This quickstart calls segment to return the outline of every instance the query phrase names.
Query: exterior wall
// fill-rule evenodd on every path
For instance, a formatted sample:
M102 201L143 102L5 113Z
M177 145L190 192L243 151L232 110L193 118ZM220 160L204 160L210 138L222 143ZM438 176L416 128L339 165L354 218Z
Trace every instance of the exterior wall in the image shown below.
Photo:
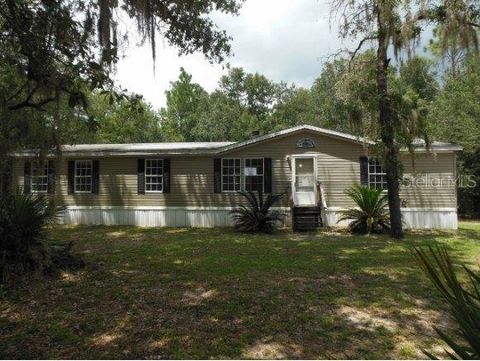
M400 196L402 200L402 206L412 208L457 208L457 198L455 177L456 177L455 153L447 153L429 154L424 153L420 154L416 154L412 161L411 155L405 155L402 160L403 162L406 182L401 189Z
M316 157L318 178L322 183L328 208L325 216L329 225L336 225L334 215L339 209L354 206L344 192L350 186L360 182L360 169L359 158L367 152L362 145L308 131L303 131L215 156L157 156L171 159L170 193L155 193L137 194L137 157L112 157L100 158L99 194L67 194L67 163L71 158L58 160L56 168L56 194L69 207L65 219L66 223L96 223L101 218L103 223L111 223L144 225L199 226L227 225L228 210L243 200L234 193L214 193L214 179L213 158L223 157L228 158L272 157L273 193L287 192L291 184L291 169L289 160L292 155L311 154ZM427 180L425 184L417 183L416 187L403 186L401 194L404 216L411 226L417 228L424 225L439 227L456 225L456 188L454 183L438 187ZM417 154L412 165L411 156L404 156L403 161L406 175L435 179L443 179L455 177L455 153L441 153L436 155L430 154ZM447 209L455 214L455 221L432 221L416 215L440 210ZM17 186L23 186L23 160L17 159L14 165L14 179ZM315 148L300 149L296 147L296 142L305 136L315 141ZM279 207L289 207L289 202L286 196Z
M241 150L213 156L163 156L171 159L171 193L155 193L137 194L137 158L129 157L118 157L100 158L100 178L98 194L67 194L67 165L70 158L60 160L56 167L56 194L69 206L159 207L231 207L243 200L236 193L214 193L214 179L213 158L222 157L228 158L235 157L243 158L250 157L272 157L272 165L273 193L284 193L291 184L291 171L287 156L294 154L316 153L318 168L318 180L322 181L327 200L333 206L346 206L350 204L344 193L345 189L359 181L359 157L364 154L363 146L310 132L301 133L265 142ZM316 147L312 149L296 149L296 140L308 137L315 141ZM19 186L23 186L23 161L17 161L15 165L15 178ZM288 200L285 196L282 206L288 206Z

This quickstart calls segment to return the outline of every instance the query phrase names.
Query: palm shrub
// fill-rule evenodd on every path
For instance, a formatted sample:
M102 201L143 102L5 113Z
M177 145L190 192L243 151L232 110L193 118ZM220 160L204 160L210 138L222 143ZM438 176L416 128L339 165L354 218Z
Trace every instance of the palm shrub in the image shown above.
M347 189L345 193L353 200L357 207L340 212L340 218L336 223L346 220L351 220L349 228L352 232L361 234L384 233L390 229L390 224L389 215L387 207L388 201L388 196L380 189L376 189L358 185L355 185Z
M451 259L445 247L435 247L429 246L428 249L414 248L414 253L421 267L440 293L441 297L449 306L449 312L452 318L456 321L457 325L455 339L437 327L433 327L440 337L454 352L445 351L451 359L480 359L480 273L473 271L465 266L462 267L466 274L466 282L461 282L458 277ZM436 359L435 355L425 352L431 359Z
M256 232L271 233L275 228L277 222L282 221L284 215L282 212L270 210L270 208L282 198L283 194L268 194L265 198L262 191L257 192L258 198L253 191L242 191L238 192L247 200L247 205L239 205L234 209L230 213L233 219L235 230L242 232Z
M45 245L46 235L46 227L56 222L61 212L66 208L55 200L47 197L41 194L26 194L18 190L12 193L3 194L0 198L0 274L4 282L8 274L29 272L43 267L47 261L48 257L48 250Z

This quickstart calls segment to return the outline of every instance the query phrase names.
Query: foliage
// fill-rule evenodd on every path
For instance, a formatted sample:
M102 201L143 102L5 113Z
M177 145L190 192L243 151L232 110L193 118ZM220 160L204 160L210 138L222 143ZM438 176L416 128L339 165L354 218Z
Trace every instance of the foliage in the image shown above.
M321 74L310 89L301 88L283 83L276 83L259 74L250 74L239 68L233 68L220 79L217 89L209 93L192 81L192 77L182 67L178 80L172 83L167 93L167 107L161 110L163 138L172 141L185 140L208 141L243 140L252 136L252 132L267 133L302 124L310 124L378 139L380 135L377 119L378 113L375 95L375 70L371 51L359 56L350 68L346 59L339 59L325 63ZM401 94L409 88L409 97L398 97L397 102L409 102L402 108L409 109L422 102L423 93L417 97L417 78L411 76L413 63L423 64L423 59L415 58L405 64L401 71L390 73L391 80L395 80L395 94ZM423 79L431 79L429 66L416 68L416 75ZM411 129L405 121L405 129Z
M421 248L414 248L414 253L422 268L440 293L442 298L449 306L449 314L456 322L458 327L453 338L438 327L434 326L435 330L441 338L454 351L452 352L445 350L451 359L478 359L480 356L480 273L463 266L468 282L462 282L458 276L451 258L448 253L446 247L435 247L429 246L428 251ZM430 353L426 353L431 359L437 359Z
M239 205L234 209L230 213L233 219L235 230L242 232L249 232L258 233L256 232L270 233L274 230L277 223L283 220L283 214L278 211L273 211L269 209L282 198L283 194L268 194L265 199L262 191L257 192L247 191L240 191L239 194L247 200L247 205ZM256 194L258 194L258 199Z
M356 208L351 208L340 212L340 217L337 223L346 220L352 220L348 228L353 232L362 234L383 233L387 232L390 228L389 216L387 206L388 201L387 196L382 189L378 189L370 188L365 186L355 185L346 190L346 194L352 199L356 206Z
M140 99L135 105L126 100L114 101L110 101L109 97L101 94L93 94L89 97L90 101L90 111L97 124L95 132L86 132L85 137L89 137L88 143L135 143L158 142L162 141L161 123L160 116L153 110L149 104L145 103Z
M171 83L171 89L166 91L167 104L167 108L162 110L162 126L174 141L194 141L193 130L196 124L196 117L200 112L200 106L203 99L207 93L200 85L192 82L192 76L186 72L184 68L181 68L178 80Z
M0 3L0 88L0 141L0 164L9 151L20 147L37 148L46 151L63 143L78 142L77 129L83 135L96 125L89 107L90 93L101 94L123 104L128 101L134 105L142 100L138 96L127 95L126 90L117 87L112 77L123 41L127 41L132 29L121 25L130 20L136 21L138 34L152 45L152 55L155 59L155 34L159 31L164 40L184 54L200 51L211 61L223 61L230 52L229 37L207 16L214 11L230 14L236 14L241 3L234 0L181 0L155 1L57 0L25 1L5 0ZM72 123L71 118L81 121ZM130 133L126 138L133 138Z
M64 211L65 207L55 200L41 194L26 194L18 190L14 193L2 194L0 201L0 237L1 241L0 250L1 263L0 264L0 271L1 279L4 280L11 274L19 274L31 272L37 270L42 270L49 265L49 259L48 250L45 244L47 227L55 223L59 217L60 213Z
M429 131L435 138L461 145L465 150L458 154L457 173L465 179L469 176L476 184L464 181L464 187L459 187L459 213L464 216L475 217L480 217L480 105L478 101L480 97L480 63L478 57L471 57L465 64L464 69L459 77L450 76L446 81L442 90L430 104L428 115Z

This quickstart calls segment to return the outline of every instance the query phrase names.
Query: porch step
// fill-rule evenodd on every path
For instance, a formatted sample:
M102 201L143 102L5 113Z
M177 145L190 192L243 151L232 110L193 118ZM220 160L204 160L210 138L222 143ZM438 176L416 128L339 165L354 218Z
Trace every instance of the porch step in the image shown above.
M293 231L313 231L321 227L322 227L321 208L316 206L314 207L295 207L292 209L293 217Z

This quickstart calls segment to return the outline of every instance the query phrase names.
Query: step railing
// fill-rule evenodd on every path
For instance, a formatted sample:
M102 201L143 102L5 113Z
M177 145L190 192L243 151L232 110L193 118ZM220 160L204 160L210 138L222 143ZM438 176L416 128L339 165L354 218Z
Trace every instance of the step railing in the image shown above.
M319 195L319 202L317 203L321 209L321 213L322 225L325 226L327 225L326 220L326 216L327 206L325 194L322 183L319 180L317 183L318 197Z

